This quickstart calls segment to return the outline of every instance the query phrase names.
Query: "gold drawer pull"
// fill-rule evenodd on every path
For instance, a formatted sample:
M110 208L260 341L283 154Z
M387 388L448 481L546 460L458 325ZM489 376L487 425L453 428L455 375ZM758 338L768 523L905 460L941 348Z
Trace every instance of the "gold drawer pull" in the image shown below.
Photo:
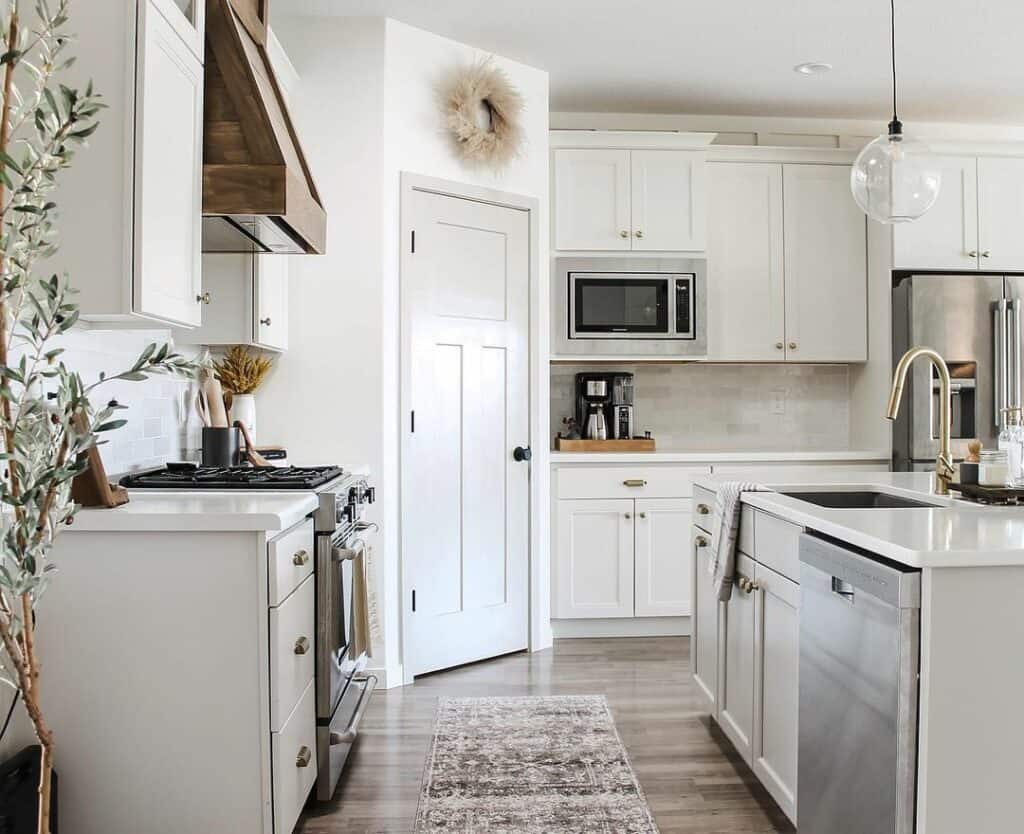
M708 505L704 504L698 504L696 509L698 514L703 515L707 515L710 513L710 509Z
M643 487L647 485L647 481L642 479L627 479L623 481L623 485L627 487L636 488Z
M707 539L703 536L697 536L695 540L695 545L699 548L707 547L709 543Z
M292 561L294 566L303 566L309 562L309 555L305 548L296 552L293 557Z
M306 746L302 746L296 756L295 764L297 768L305 768L310 764L312 756L310 748Z
M304 636L300 636L296 641L294 648L294 653L297 655L305 655L308 651L310 645L308 638Z

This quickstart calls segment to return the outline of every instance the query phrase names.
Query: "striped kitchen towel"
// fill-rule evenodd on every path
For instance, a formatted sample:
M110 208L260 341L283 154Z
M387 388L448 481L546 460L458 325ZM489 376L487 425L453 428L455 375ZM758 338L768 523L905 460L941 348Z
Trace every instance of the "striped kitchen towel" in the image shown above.
M762 491L771 491L755 482L729 481L718 485L711 529L714 533L708 571L712 574L717 597L721 601L728 601L731 596L736 563L736 555L741 513L741 496L743 492Z

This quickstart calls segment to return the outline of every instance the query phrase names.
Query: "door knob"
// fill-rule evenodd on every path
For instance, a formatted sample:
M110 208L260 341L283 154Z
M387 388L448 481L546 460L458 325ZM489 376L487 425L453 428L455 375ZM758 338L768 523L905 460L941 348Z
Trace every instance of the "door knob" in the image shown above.
M621 238L626 239L629 237L629 232L626 230L620 230L620 234L619 232Z
M625 519L631 519L631 514L627 512L627 513L624 514Z
M795 342L789 342L788 347L791 350L796 350L797 348L797 343Z
M635 233L636 238L641 239L645 236L642 230L637 230Z
M977 258L978 254L977 250L971 250L966 253L967 257L973 258Z
M513 451L513 457L516 462L529 462L532 458L532 452L530 447L525 447L517 446Z
M696 536L695 543L698 548L702 548L708 546L708 540L703 536Z
M309 642L308 638L304 636L300 636L296 641L294 647L294 654L299 655L305 655L309 649Z
M312 757L312 752L308 746L301 746L297 754L295 762L297 768L304 768L310 765Z
M985 250L981 252L981 257L984 258L990 258L990 250Z
M211 303L211 295L209 291L196 295L196 302L208 305Z
M260 325L270 326L271 324L271 319L270 317L266 317L259 320Z
M784 348L784 343L782 342L776 342L775 346L777 350L783 350Z

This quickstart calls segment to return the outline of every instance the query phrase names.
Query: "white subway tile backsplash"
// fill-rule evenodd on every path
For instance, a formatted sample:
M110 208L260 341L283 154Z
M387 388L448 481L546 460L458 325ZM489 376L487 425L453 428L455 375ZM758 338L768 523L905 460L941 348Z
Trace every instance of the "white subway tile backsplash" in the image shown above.
M635 374L635 424L638 434L649 429L663 451L722 451L841 450L849 447L849 399L848 367L840 365L729 365L687 364L591 366L583 365L554 365L551 371L551 437L563 430L561 418L574 414L574 377L577 372L622 370Z

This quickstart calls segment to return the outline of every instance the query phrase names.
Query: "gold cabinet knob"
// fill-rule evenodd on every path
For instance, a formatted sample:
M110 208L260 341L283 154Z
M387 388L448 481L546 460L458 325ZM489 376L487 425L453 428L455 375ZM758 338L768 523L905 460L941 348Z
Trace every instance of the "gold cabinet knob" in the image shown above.
M309 555L305 548L296 552L293 556L292 561L294 566L303 566L309 562Z
M635 237L639 239L641 239L645 236L642 230L637 230L635 233Z
M631 519L631 514L627 512L627 513L624 514L625 519Z
M708 505L702 503L697 505L697 513L701 515L707 515L710 513L710 509Z
M294 647L294 654L299 655L304 655L308 652L310 644L308 638L304 636L300 636L296 641Z
M196 302L208 305L211 303L211 293L208 291L204 292L204 293L196 295Z
M744 576L739 576L736 581L738 586L742 591L747 592L747 585L748 581Z
M261 318L258 322L262 325L268 326L271 326L271 320L270 316L265 318Z
M707 547L709 543L707 539L703 536L697 536L695 539L695 545L699 548Z
M297 753L295 762L297 768L305 768L310 764L312 757L312 753L309 747L303 745Z
M978 254L977 250L971 250L965 253L968 257L973 258L977 258Z
M775 346L777 350L783 350L784 348L784 343L782 342L776 342Z
M991 253L990 250L985 250L981 252L981 257L984 258L990 258Z
M646 519L647 516L645 512L641 512L637 515L641 519Z
M619 232L621 238L626 239L629 237L629 232L626 230L620 230L620 234Z
M791 350L796 350L797 348L797 343L795 342L789 342L788 347Z

